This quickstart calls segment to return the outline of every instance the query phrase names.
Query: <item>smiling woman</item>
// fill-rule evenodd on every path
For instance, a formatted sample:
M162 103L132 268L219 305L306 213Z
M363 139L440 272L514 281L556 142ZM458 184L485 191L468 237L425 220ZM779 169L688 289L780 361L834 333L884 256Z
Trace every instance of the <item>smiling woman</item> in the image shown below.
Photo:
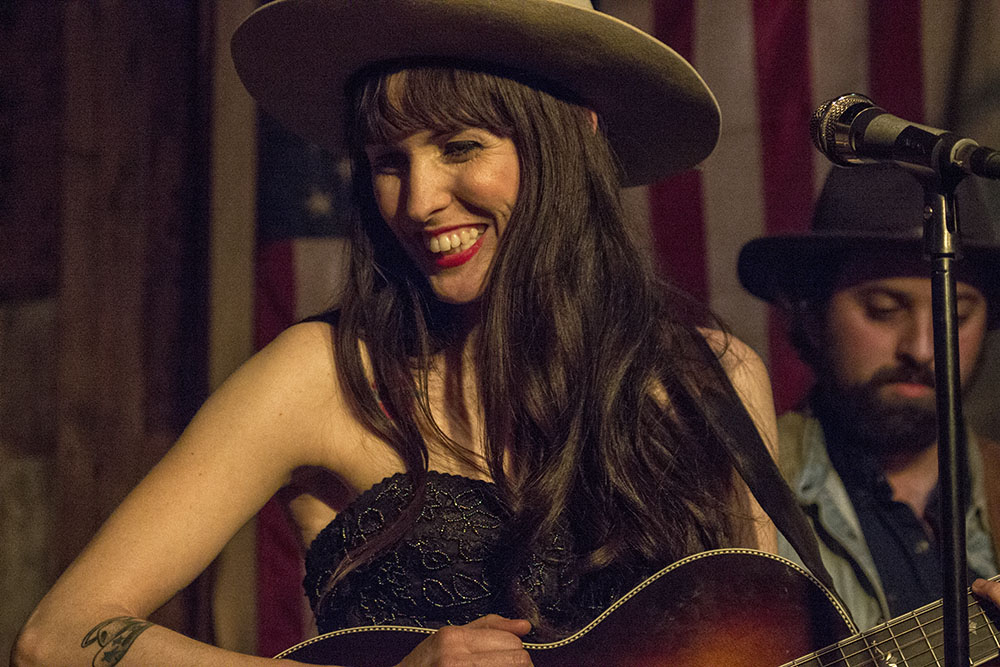
M364 149L369 161L374 198L382 218L420 271L424 273L435 296L447 303L467 303L478 298L487 282L487 275L517 198L519 179L518 155L512 140L480 128L462 128L443 132L424 130L388 144L368 144Z
M483 295L490 272L505 264L500 257L508 246L523 246L513 252L550 263L535 273L550 274L560 270L566 255L537 247L537 228L547 229L546 238L552 251L567 224L588 218L586 211L546 212L547 197L542 196L543 183L559 182L578 191L586 190L584 162L595 162L585 154L587 145L604 141L591 127L588 112L521 83L483 73L451 68L424 67L403 72L384 72L360 90L357 136L365 143L363 156L369 160L372 176L371 188L380 214L439 300L449 303L468 303ZM526 227L502 242L515 209ZM609 156L601 166L609 183L618 181ZM561 138L571 152L558 152L555 144ZM610 155L605 143L603 155Z
M322 320L335 327L337 366L349 386L377 386L380 412L370 410L370 389L355 397L372 431L386 433L386 444L407 462L405 477L392 477L359 498L358 507L385 517L383 529L360 540L342 538L351 513L322 532L310 550L307 581L319 628L325 631L382 620L423 625L467 623L492 612L530 619L535 637L560 637L599 613L639 577L694 550L737 543L768 545L770 524L762 519L760 535L738 515L752 515L751 502L733 484L731 463L715 456L719 446L696 447L681 434L691 424L712 420L693 394L723 392L727 383L697 331L680 320L644 269L626 232L618 201L620 178L613 151L588 108L511 77L454 66L417 65L369 69L352 87L356 119L348 136L354 162L359 214L352 239L354 261L341 309ZM434 550L435 571L423 571L427 547L397 549L399 539L416 544L445 527L385 508L385 495L413 508L468 494L494 531L470 542L456 534ZM611 484L600 478L618 468L623 479L657 478L673 491L667 500L652 501L653 487ZM408 565L398 593L376 584L400 556ZM431 580L443 591L433 596L412 587ZM518 582L531 571L539 579L530 593ZM438 612L434 599L469 598ZM462 230L475 229L477 237L462 248ZM716 406L723 412L738 407L733 396ZM473 566L466 552L484 553L483 564ZM632 504L632 517L611 509L622 503ZM663 432L652 424L664 418L675 425ZM702 471L696 480L680 472L690 466ZM702 384L694 381L699 371L713 369ZM373 591L363 604L352 591ZM642 329L651 332L648 341L633 338ZM492 481L483 488L468 478Z

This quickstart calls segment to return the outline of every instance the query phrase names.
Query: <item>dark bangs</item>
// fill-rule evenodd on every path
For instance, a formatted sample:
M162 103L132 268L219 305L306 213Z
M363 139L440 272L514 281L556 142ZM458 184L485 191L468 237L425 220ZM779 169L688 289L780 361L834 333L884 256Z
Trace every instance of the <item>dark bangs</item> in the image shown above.
M451 68L443 65L409 66L405 69L385 69L363 78L358 97L358 110L353 131L348 135L360 139L363 144L390 143L417 131L451 132L467 127L482 127L499 136L510 137L513 133L514 123L510 100L510 84L497 76L485 72Z

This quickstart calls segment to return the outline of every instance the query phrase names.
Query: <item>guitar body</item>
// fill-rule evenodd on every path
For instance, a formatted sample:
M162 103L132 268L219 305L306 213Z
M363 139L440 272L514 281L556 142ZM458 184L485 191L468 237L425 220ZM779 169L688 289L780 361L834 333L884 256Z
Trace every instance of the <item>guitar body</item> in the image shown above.
M855 633L848 615L823 586L798 566L776 556L751 550L729 549L699 553L673 564L641 583L587 626L564 640L545 644L525 644L536 667L778 667ZM434 630L385 626L341 630L308 640L276 656L313 664L332 664L353 667L393 667Z

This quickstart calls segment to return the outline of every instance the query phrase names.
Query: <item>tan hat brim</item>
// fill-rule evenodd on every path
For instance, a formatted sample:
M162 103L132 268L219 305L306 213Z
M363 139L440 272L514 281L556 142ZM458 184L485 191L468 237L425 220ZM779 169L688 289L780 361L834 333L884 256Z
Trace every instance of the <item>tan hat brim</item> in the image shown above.
M699 163L713 150L718 137L720 121L718 105L710 90L689 63L669 47L629 24L599 12L549 0L278 0L253 12L233 34L232 53L238 74L251 94L265 110L303 138L335 151L342 143L346 83L356 71L376 63L409 58L444 58L486 64L529 74L570 90L598 113L626 173L625 185L646 184Z

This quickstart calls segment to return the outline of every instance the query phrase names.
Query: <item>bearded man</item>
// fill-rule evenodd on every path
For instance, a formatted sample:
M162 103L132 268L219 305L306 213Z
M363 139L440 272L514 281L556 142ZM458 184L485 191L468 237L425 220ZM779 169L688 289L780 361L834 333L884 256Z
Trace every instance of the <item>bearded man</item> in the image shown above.
M792 343L813 372L816 381L804 405L779 418L780 467L819 536L823 559L845 604L862 630L942 598L941 521L938 498L938 458L930 265L922 256L923 190L912 174L890 164L833 169L818 200L809 234L762 237L745 244L739 259L740 281L748 291L785 311ZM965 389L976 374L987 330L1000 323L1000 246L974 181L961 182L956 195L963 242L963 258L955 263L960 378ZM997 444L968 432L966 541L969 581L998 573L998 548L991 535L1000 535L1000 476L1000 451ZM795 557L785 543L783 553Z

